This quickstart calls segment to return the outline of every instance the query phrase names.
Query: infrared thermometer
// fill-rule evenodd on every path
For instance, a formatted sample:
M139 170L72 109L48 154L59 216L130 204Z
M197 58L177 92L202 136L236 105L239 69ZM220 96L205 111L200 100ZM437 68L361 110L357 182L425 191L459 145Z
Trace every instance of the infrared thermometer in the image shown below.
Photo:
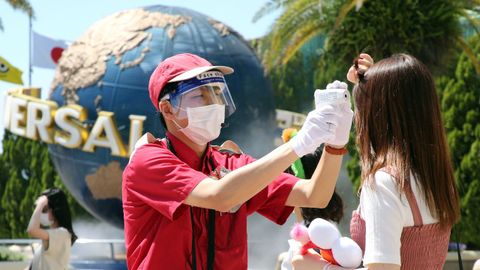
M317 89L314 94L315 100L315 104L327 104L336 105L348 102L349 100L349 94L348 90L342 89L327 89L323 90Z

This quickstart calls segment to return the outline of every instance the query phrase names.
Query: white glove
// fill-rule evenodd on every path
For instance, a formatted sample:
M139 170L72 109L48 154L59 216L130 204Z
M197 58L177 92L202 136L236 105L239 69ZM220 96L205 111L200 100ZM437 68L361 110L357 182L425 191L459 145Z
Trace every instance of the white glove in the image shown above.
M340 91L340 93L342 89L347 97L343 102L339 103L335 107L340 115L338 125L335 132L335 136L332 140L324 141L327 143L335 147L340 148L344 146L348 143L351 126L352 124L353 112L351 108L350 98L350 94L348 91L347 84L343 82L338 81L334 81L334 82L327 85L327 89L335 89Z
M314 152L318 146L327 141L333 141L335 137L335 132L339 119L338 111L331 105L324 105L319 108L317 108L309 113L300 131L288 142L297 155L301 157L306 154Z
M341 105L336 105L337 111L339 114L338 123L336 127L334 139L329 139L324 142L336 148L342 148L347 144L349 140L350 130L352 125L353 113L352 109L351 109L349 104L339 104Z

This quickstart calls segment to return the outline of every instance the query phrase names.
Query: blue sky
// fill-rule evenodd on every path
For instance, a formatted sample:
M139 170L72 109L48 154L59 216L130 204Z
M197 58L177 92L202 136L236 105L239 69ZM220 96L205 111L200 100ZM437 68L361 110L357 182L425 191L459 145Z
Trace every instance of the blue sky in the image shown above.
M33 22L33 30L39 33L53 38L74 41L95 22L109 15L119 11L134 8L155 5L177 6L189 8L207 15L229 26L241 34L247 39L260 37L267 33L270 27L279 13L277 12L263 18L255 23L252 22L253 16L267 0L220 1L216 0L161 0L157 1L137 0L103 0L99 1L93 0L50 0L46 1L30 0L35 12L36 18ZM0 0L0 16L5 30L0 33L0 55L12 64L23 71L22 77L24 84L28 85L29 46L28 21L27 15L20 11L12 9L6 2ZM38 68L33 67L32 85L41 87L43 91L42 98L46 98L46 91L49 87L54 74L53 70ZM16 85L0 81L0 138L3 138L3 120L5 91L16 87Z

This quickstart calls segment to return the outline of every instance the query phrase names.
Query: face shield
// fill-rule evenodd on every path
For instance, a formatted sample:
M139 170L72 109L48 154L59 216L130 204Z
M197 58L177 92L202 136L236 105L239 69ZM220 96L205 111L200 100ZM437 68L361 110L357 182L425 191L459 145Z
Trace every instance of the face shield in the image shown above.
M225 118L231 115L236 109L227 85L221 72L217 71L207 71L196 76L196 77L183 81L179 82L176 90L164 96L162 100L168 99L173 108L174 112L179 119L187 118L187 108L193 108L206 106L214 104L225 105Z

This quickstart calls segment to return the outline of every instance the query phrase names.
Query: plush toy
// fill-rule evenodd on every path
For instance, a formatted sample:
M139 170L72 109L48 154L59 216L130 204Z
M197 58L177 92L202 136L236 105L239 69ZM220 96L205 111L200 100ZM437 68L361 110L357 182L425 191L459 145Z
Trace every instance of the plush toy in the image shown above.
M347 237L341 237L341 235L337 228L331 223L321 218L317 218L313 220L308 228L301 224L296 224L290 233L291 238L301 243L303 247L299 250L301 255L305 255L310 248L319 249L323 259L333 264L348 268L355 268L359 266L362 260L362 250L353 240Z

